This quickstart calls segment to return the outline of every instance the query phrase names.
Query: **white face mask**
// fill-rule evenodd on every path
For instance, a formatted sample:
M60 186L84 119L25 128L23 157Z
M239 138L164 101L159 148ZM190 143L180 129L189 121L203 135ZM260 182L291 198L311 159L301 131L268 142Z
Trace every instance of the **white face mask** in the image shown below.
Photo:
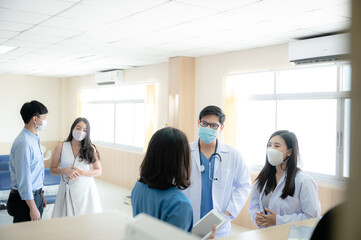
M47 120L46 119L42 120L39 118L38 119L43 123L41 125L37 125L35 121L36 127L36 128L39 132L40 131L44 130L47 124Z
M282 164L284 162L283 159L283 155L285 154L273 148L269 148L267 151L267 157L268 161L272 166L276 166ZM288 157L285 161L287 161L289 159Z
M72 135L75 140L80 141L84 140L86 136L86 132L73 129L75 130L72 131Z

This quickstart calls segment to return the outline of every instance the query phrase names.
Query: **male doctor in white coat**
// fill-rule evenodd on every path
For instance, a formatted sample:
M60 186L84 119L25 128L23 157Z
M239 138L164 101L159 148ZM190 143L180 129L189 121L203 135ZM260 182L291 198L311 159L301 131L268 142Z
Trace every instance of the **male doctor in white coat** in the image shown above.
M216 231L216 237L231 235L231 220L237 217L247 200L252 186L248 168L244 162L239 151L217 139L217 137L222 131L224 127L225 115L219 107L215 106L207 106L200 112L198 121L199 133L198 131L199 138L190 144L192 164L191 179L191 186L183 191L191 200L193 208L193 223L197 222L210 211L214 209L221 213L228 221Z

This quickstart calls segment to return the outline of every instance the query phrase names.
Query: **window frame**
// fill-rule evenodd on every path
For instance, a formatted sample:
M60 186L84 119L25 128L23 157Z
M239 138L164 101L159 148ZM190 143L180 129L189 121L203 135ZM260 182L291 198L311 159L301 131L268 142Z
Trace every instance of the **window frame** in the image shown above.
M95 144L110 147L122 149L132 151L143 153L143 152L146 147L147 146L140 147L133 145L124 144L116 143L116 131L119 127L117 124L117 116L116 118L117 110L117 104L128 103L132 103L133 105L141 103L146 104L146 99L147 97L145 93L144 98L139 98L119 100L93 100L87 101L79 100L81 101L80 106L80 112L83 116L82 110L83 106L83 104L112 104L114 116L113 127L113 138L112 142L108 142L99 140L92 140ZM111 88L122 87L118 85L114 85L116 86L103 86L96 88L92 88L82 89L81 92L83 91L92 90L96 90L102 88ZM148 83L125 84L124 86L129 86L144 85L145 89L149 85L156 85L156 83L151 83L147 82ZM133 120L135 116L135 111L133 111ZM134 145L134 135L132 141ZM135 129L133 127L133 134Z
M303 100L307 99L311 100L326 99L336 99L337 103L337 110L336 108L337 115L335 132L336 130L336 148L335 175L323 174L324 173L307 172L315 179L343 185L347 182L348 177L344 177L344 161L345 161L343 152L345 146L342 144L344 143L345 109L346 99L351 99L351 91L345 91L342 89L343 79L343 71L344 67L351 67L349 63L333 63L333 64L321 65L303 66L295 68L254 72L251 72L225 75L226 87L230 77L232 77L255 73L253 74L268 72L273 72L273 85L274 89L272 94L260 94L240 96L236 93L236 102L241 101L275 101L276 109L274 113L275 123L276 124L275 129L277 129L278 120L277 117L277 108L278 100ZM277 90L278 78L279 72L284 71L297 70L303 68L320 68L329 66L334 64L337 68L337 86L335 92L318 92L296 93L278 93ZM263 165L251 164L250 170L259 172L263 167ZM236 81L234 78L230 81Z

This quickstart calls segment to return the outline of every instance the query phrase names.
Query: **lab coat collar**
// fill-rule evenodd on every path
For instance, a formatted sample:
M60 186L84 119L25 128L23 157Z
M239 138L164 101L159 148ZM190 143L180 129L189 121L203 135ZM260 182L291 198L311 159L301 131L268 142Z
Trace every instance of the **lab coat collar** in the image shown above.
M281 184L285 181L286 181L287 175L287 171L285 171L283 175L277 185L275 189ZM267 185L267 182L266 182L263 187L263 188L259 197L259 198L261 202L261 199L264 193L266 185Z
M230 150L228 146L223 142L218 139L218 143L217 150L218 153L223 152L221 153L225 152L229 152ZM191 143L190 142L190 147L191 151L197 151L199 150L198 146L199 138L196 139L196 140Z
M199 171L200 169L200 163L198 151L199 151L198 145L199 139L198 137L197 140L191 143L190 146L191 152L196 151L197 153L195 156L196 160L195 162L198 169ZM222 155L221 153L226 153L230 151L229 147L224 143L218 139L218 143L217 150L216 152ZM216 160L214 167L214 172L217 172L217 170L219 166L219 162L217 161Z
M218 147L217 152L229 152L230 150L228 145L227 145L223 142L218 139Z
M283 175L280 179L280 180L276 186L274 190L275 192L280 186L284 186L287 176L287 171L285 171ZM267 185L267 181L262 190L262 194L260 194L260 202L261 200L261 199L264 193L266 185Z

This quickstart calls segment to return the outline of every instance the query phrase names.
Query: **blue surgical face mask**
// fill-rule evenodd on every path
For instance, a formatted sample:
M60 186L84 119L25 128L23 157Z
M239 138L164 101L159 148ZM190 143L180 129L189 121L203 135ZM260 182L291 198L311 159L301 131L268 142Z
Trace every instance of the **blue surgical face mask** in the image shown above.
M198 134L200 138L204 143L208 144L212 142L216 139L218 131L219 130L215 130L208 127L201 127L200 125Z

